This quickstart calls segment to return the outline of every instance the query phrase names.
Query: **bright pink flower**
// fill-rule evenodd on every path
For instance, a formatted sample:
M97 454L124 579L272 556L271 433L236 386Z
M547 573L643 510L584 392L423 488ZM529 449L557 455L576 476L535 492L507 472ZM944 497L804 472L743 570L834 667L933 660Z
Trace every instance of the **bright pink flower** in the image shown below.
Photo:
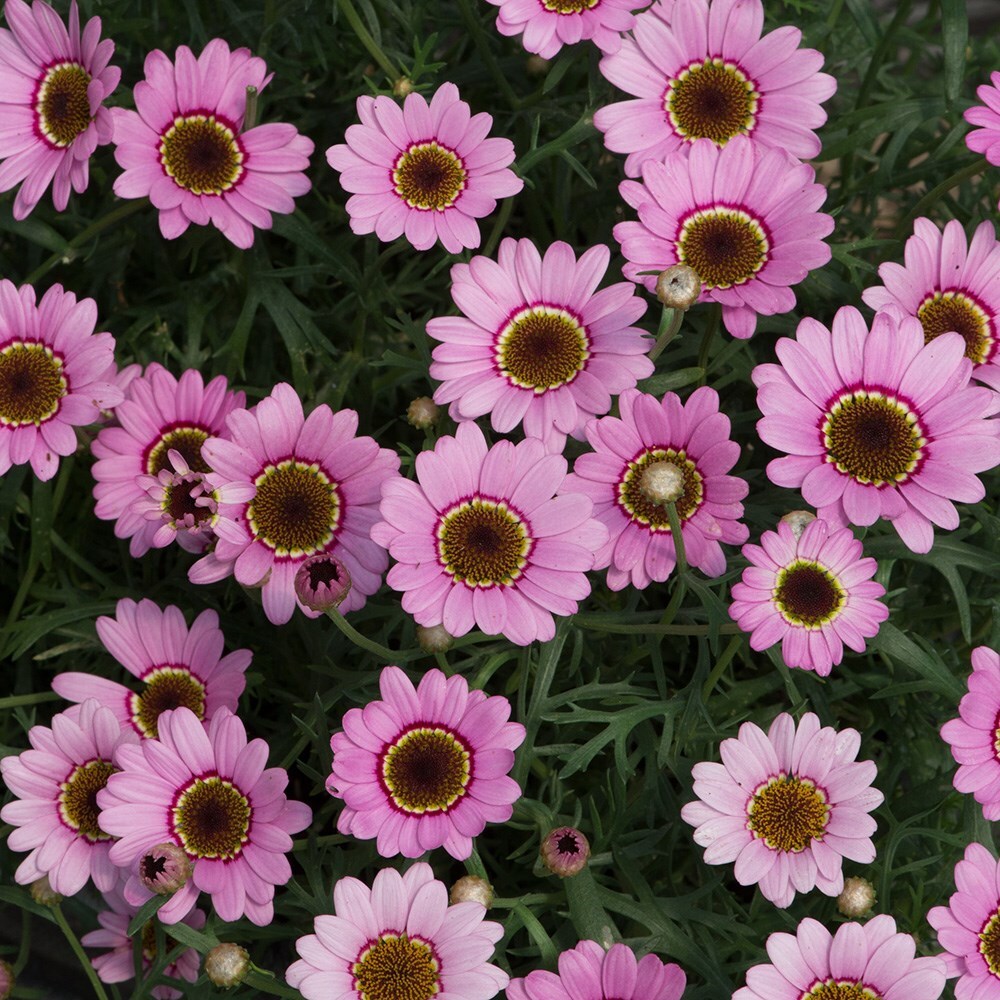
M730 439L730 420L718 411L719 397L713 388L700 387L683 404L675 393L666 393L662 400L636 390L625 391L619 399L621 418L607 417L590 422L586 432L593 451L580 456L563 489L583 493L594 502L594 516L609 529L608 543L596 550L595 570L608 567L607 584L614 591L630 585L640 589L667 580L677 561L666 505L653 503L643 491L646 480L667 471L680 474L681 491L675 501L688 563L713 577L725 573L726 559L719 543L742 544L750 535L740 520L748 487L744 480L727 474L738 460L740 447Z
M97 795L101 825L119 839L111 849L112 862L131 872L124 894L131 905L139 906L153 895L140 882L136 864L151 847L170 841L185 850L194 865L192 877L157 913L163 923L176 923L194 907L199 891L210 892L215 910L223 920L232 921L244 916L261 927L272 921L274 887L287 883L292 873L286 855L293 845L290 834L300 832L311 823L311 809L301 802L287 800L283 793L289 778L284 768L267 768L268 744L260 738L248 742L243 722L226 709L219 710L206 728L187 707L164 712L158 719L159 738L120 748L116 761L121 769Z
M791 287L831 259L831 249L822 240L834 229L833 217L817 211L826 198L826 189L815 181L813 167L793 160L784 150L762 148L744 136L735 136L722 149L707 139L698 139L687 149L669 153L664 161L650 160L642 165L643 182L625 181L619 186L623 199L636 210L640 221L618 222L613 231L628 262L623 274L654 292L658 273L677 262L693 267L702 284L700 302L721 302L723 323L733 336L743 339L753 336L758 316L789 312L796 304Z
M961 222L951 219L942 231L928 219L920 218L914 222L914 235L907 240L905 248L905 266L892 262L881 264L878 273L885 285L867 289L861 294L865 303L877 311L891 304L919 319L927 342L948 331L960 332L966 344L965 354L973 364L973 377L1000 390L1000 248L991 222L985 220L978 227L969 246Z
M700 762L693 767L695 801L687 803L680 812L684 821L696 827L693 840L705 849L706 864L726 864L735 861L735 879L743 886L758 884L763 895L780 908L789 907L796 893L818 888L828 896L837 896L843 889L842 858L870 864L876 856L871 837L877 825L869 813L884 800L881 792L870 786L878 771L872 761L856 762L861 740L857 730L822 727L816 714L806 713L797 727L791 715L783 713L776 717L767 734L750 721L741 725L738 738L725 739L719 748L724 763Z
M0 191L6 191L23 181L12 208L15 220L25 219L52 183L54 205L60 212L66 208L71 188L81 194L89 183L89 159L97 147L112 140L112 118L102 102L116 89L122 71L108 65L115 47L110 39L101 40L101 18L89 19L81 33L77 0L70 3L68 28L48 3L37 0L30 6L22 0L6 0L3 10L11 29L0 29L0 133L3 137L0 172Z
M831 1000L855 998L867 1000L938 1000L946 984L946 964L940 957L915 957L915 942L911 935L897 932L895 921L889 915L876 915L864 923L849 922L841 924L834 935L812 917L801 920L795 934L773 933L768 938L766 948L772 963L749 968L746 977L747 986L734 993L733 1000Z
M937 932L938 939L947 954L942 956L947 963L949 977L960 977L954 987L956 1000L997 1000L1000 996L1000 873L1000 866L987 849L978 843L971 843L966 848L964 858L956 864L954 874L957 891L951 896L947 907L940 906L930 909L927 919Z
M53 718L51 727L35 726L27 733L32 749L0 759L0 772L7 787L17 798L0 809L0 820L19 828L10 833L7 843L10 850L32 852L19 865L14 878L20 884L29 884L47 875L54 892L67 896L77 893L91 877L100 891L112 890L120 878L116 863L109 860L112 836L100 821L94 798L117 770L113 762L116 749L139 740L132 731L122 729L113 712L91 699L83 703L75 721L62 712Z
M457 87L449 82L439 86L429 105L421 94L409 93L402 108L389 96L359 96L356 109L361 122L346 129L346 143L330 147L325 154L329 165L340 173L341 186L353 196L346 202L352 231L360 235L374 232L385 243L403 235L417 250L429 250L438 239L450 254L481 245L477 220L494 212L497 199L515 195L524 184L507 166L515 159L513 143L505 138L486 138L494 119L487 113L472 114L468 104L460 100Z
M586 420L609 411L613 397L653 372L653 364L645 355L653 343L641 329L631 326L647 309L628 281L597 291L611 256L606 246L591 247L577 260L570 246L560 241L551 245L542 258L531 240L504 239L496 262L481 255L452 267L452 297L465 316L432 318L427 324L427 334L443 343L434 349L430 376L443 382L433 395L436 403L451 403L450 414L456 421L490 414L493 429L506 434L523 421L525 435L542 439L551 452L562 452L567 433L582 439Z
M514 750L525 740L524 726L508 721L511 708L508 699L469 689L467 681L457 675L448 678L438 669L427 670L416 689L400 668L393 666L384 668L379 679L383 699L345 713L342 731L332 735L333 763L326 790L346 803L337 821L338 831L363 839L378 838L377 849L384 858L399 854L413 858L442 845L456 860L470 857L473 838L484 830L487 822L506 822L512 816L512 803L522 795L519 785L507 775L514 763Z
M94 333L97 319L96 303L88 297L80 300L57 284L50 287L36 304L35 290L28 284L18 288L6 279L0 279L0 476L13 466L29 463L39 480L50 480L58 469L59 458L73 453L78 445L74 427L94 423L101 418L101 409L121 403L122 393L114 384L114 340L109 332Z
M141 692L91 673L65 672L54 677L51 687L66 700L81 702L93 697L111 710L123 728L131 727L141 738L157 737L157 721L161 713L184 705L206 724L221 707L235 712L245 685L245 673L253 654L244 648L222 657L224 639L215 610L204 610L188 630L182 611L173 605L163 609L147 598L138 603L126 598L118 601L115 618L100 616L95 624L101 641L122 666L145 684ZM69 709L68 715L75 719L80 709Z
M353 584L340 610L355 611L379 588L388 560L385 550L369 538L369 528L377 520L380 489L384 482L398 476L399 457L367 436L357 437L358 415L353 409L334 412L325 404L316 407L306 420L300 399L290 385L281 383L251 411L232 412L227 423L230 440L213 436L202 449L214 472L207 478L220 499L214 529L219 538L214 550L192 566L188 577L195 583L211 582L232 573L243 586L262 586L263 607L270 621L279 625L289 621L297 604L309 618L320 614L297 601L294 580L300 564L317 553L331 552L348 570Z
M294 197L305 194L312 185L305 173L315 144L288 123L262 124L243 132L247 87L263 88L270 80L264 61L243 48L232 51L223 39L212 39L197 59L187 45L177 48L174 64L160 49L147 54L144 67L145 78L133 88L137 111L114 108L115 158L125 172L114 182L114 193L123 198L147 197L159 211L159 227L166 240L179 237L191 224L216 226L235 246L245 249L252 245L256 229L271 229L272 213L288 214L294 211Z
M950 720L942 726L941 736L950 745L952 756L960 766L954 778L954 786L960 792L973 793L975 800L982 805L985 818L990 821L1000 820L1000 752L997 748L997 733L1000 728L1000 655L985 645L973 649L971 656L973 671L968 680L968 693L962 697L959 707L960 718Z
M655 955L649 954L638 960L631 948L621 943L615 944L607 951L596 942L585 940L572 949L561 953L558 960L559 975L541 971L530 972L527 977L512 980L506 991L507 1000L680 1000L687 978L679 965L661 962Z
M634 26L636 19L631 12L635 4L634 0L488 0L500 9L496 23L497 32L506 36L513 36L523 33L522 44L527 51L548 59L554 57L563 46L590 39L605 53L616 53L623 43L621 34Z
M764 650L781 640L785 665L814 671L821 676L829 675L833 665L841 663L844 644L860 654L865 651L865 640L877 634L880 624L889 617L889 609L879 599L886 593L883 586L871 580L878 568L875 559L862 557L863 548L849 528L838 528L819 518L808 524L798 539L789 524L779 523L777 532L764 531L758 545L746 544L741 552L751 565L743 571L742 581L733 585L730 613L744 631L751 633L750 644L754 650Z
M102 429L90 447L98 460L93 466L95 513L100 519L115 520L115 537L130 538L130 553L136 557L175 538L184 550L201 553L211 538L211 509L196 505L202 491L202 480L179 481L171 486L164 510L183 516L190 513L197 530L171 531L162 518L150 519L145 516L149 503L143 477L156 477L172 468L170 451L176 452L190 470L201 475L211 470L202 454L202 446L209 436L225 436L225 419L230 412L244 407L245 393L230 391L225 376L217 376L206 386L199 371L186 369L178 379L156 362L128 384L125 399L115 410L117 426Z
M810 317L800 321L795 339L781 338L775 348L781 363L757 365L752 376L758 388L758 407L764 415L756 427L762 440L788 456L770 461L766 473L776 485L801 489L805 500L829 523L869 526L881 517L890 520L904 543L914 552L928 552L933 544L933 524L952 531L960 519L952 501L978 502L986 493L976 474L1000 464L1000 423L987 419L1000 405L1000 399L992 389L968 386L973 363L964 357L965 341L956 333L944 333L925 346L922 324L890 307L877 314L870 332L859 311L845 305L835 314L831 331Z
M552 614L572 615L591 589L585 573L594 566L594 553L606 542L606 528L591 517L592 501L577 492L556 496L566 477L567 462L562 456L547 454L541 441L532 437L516 445L503 440L488 449L482 431L471 421L460 423L455 436L441 436L432 451L422 451L416 458L417 481L395 478L384 484L380 510L383 520L372 528L372 539L387 548L397 563L387 574L387 584L404 593L401 606L422 626L442 625L455 638L477 626L489 635L501 634L518 645L552 638L556 629Z
M982 104L971 107L964 112L964 119L976 127L966 137L966 144L970 150L984 155L991 164L1000 165L1000 71L991 73L991 85L981 85L977 90L977 95Z
M487 911L480 903L470 901L449 905L446 885L435 878L429 864L417 862L402 875L392 869L382 869L376 875L370 889L356 878L344 877L335 884L333 895L336 915L319 915L314 922L315 934L300 937L295 945L301 958L288 968L285 979L308 1000L362 1000L366 997L389 996L383 985L388 975L404 976L410 995L452 997L464 1000L490 1000L508 984L508 976L488 961L504 931L501 924L483 919Z
M761 37L765 11L761 0L660 0L638 15L632 36L626 36L619 51L602 59L599 69L608 80L637 98L601 108L594 114L594 123L604 134L608 149L627 154L626 175L636 178L646 160L658 161L702 137L722 147L736 135L748 135L763 147L781 149L801 161L816 157L822 147L814 131L825 123L827 115L819 105L836 91L836 79L819 71L824 57L814 49L798 49L802 37L800 29L786 25Z

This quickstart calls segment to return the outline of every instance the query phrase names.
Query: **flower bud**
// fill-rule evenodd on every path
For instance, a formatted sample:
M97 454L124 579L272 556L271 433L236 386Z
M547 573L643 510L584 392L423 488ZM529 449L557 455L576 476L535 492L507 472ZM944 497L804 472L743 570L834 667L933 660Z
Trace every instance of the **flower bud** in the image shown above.
M876 895L872 884L866 879L859 877L850 877L844 880L844 887L837 899L837 906L840 913L851 918L863 917L870 913L876 901Z
M676 264L662 271L658 276L655 289L658 300L665 306L669 308L685 311L696 303L701 293L701 282L696 271L686 264Z
M442 624L431 626L418 626L416 630L416 638L420 648L429 653L442 653L448 650L454 641L454 637L446 631Z
M407 420L413 426L419 429L427 429L438 421L440 413L439 408L430 397L423 396L415 399L410 403L407 409Z
M165 842L153 847L142 856L139 863L139 878L144 887L155 894L166 896L171 895L183 887L191 876L192 864L185 851L173 843Z
M466 875L457 880L450 890L450 903L454 904L467 901L473 901L482 904L487 910L491 908L494 896L493 887L485 880L476 876Z
M245 949L234 943L222 943L211 949L205 956L203 969L208 978L216 987L227 988L237 985L243 981L250 969L249 955Z
M817 519L816 516L811 512L804 510L794 510L786 514L780 519L780 523L788 524L796 538L800 538L808 524Z
M568 877L576 875L586 866L590 853L590 846L586 837L577 829L570 827L561 827L551 831L543 840L540 851L541 860L550 871L561 877Z
M642 495L653 504L662 506L667 503L676 502L684 493L684 475L680 468L668 459L652 462L645 470L640 481L639 488Z
M59 905L63 899L62 895L54 891L49 881L48 875L43 875L41 878L33 882L30 887L30 892L32 897L35 902L41 905L50 907Z
M295 591L299 601L306 607L314 611L323 612L335 609L341 604L348 594L352 585L350 574L345 565L331 553L320 553L305 560L296 573L294 583Z
M6 961L0 960L0 1000L6 1000L11 996L15 983L15 978L12 966Z
M414 91L414 85L410 78L404 76L397 79L393 85L393 93L396 97L400 97L404 98Z

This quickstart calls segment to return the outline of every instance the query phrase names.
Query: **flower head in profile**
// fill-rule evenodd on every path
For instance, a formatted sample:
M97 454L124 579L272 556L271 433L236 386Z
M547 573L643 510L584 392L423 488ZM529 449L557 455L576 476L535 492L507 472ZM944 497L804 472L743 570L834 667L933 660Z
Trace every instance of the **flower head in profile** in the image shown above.
M968 385L973 364L965 356L965 340L955 332L944 333L927 343L921 323L889 306L876 315L870 331L859 311L846 305L835 314L831 331L810 317L800 321L795 339L781 338L775 347L780 364L759 364L752 373L763 418L756 424L761 440L787 455L769 462L767 476L777 485L801 489L804 500L831 524L871 525L881 517L890 521L904 543L914 552L927 553L933 544L933 525L952 531L960 520L953 501L978 503L986 492L976 474L1000 464L1000 424L989 418L999 405L994 390Z
M377 848L382 857L416 857L442 845L455 859L465 860L472 852L472 838L482 832L488 822L505 822L512 816L512 804L522 794L519 785L507 775L514 763L514 751L524 740L525 728L509 720L510 701L471 689L458 674L448 678L436 668L424 673L417 689L398 666L384 668L379 679L383 699L345 713L342 731L332 735L333 763L326 789L346 803L338 819L337 830L366 840L377 836Z
M136 110L114 109L115 158L124 171L114 183L114 193L123 198L147 197L158 210L160 231L167 240L179 237L192 225L214 225L236 246L245 249L253 244L255 230L272 227L272 213L288 214L294 211L294 198L306 193L312 185L305 173L314 144L288 123L261 124L244 131L248 86L261 90L270 80L264 61L243 48L231 50L223 39L212 39L197 58L187 46L177 48L174 63L159 49L148 54L144 66L145 78L134 87Z
M92 673L64 672L53 678L52 688L64 698L78 703L93 697L111 710L122 727L132 729L140 738L156 738L158 717L165 711L183 706L191 710L202 722L208 723L220 708L235 712L246 682L244 674L252 659L251 650L241 649L222 656L224 639L215 610L204 610L189 628L180 609L172 605L162 609L147 598L138 603L126 598L119 600L114 617L100 616L95 624L101 641L123 667L144 684L140 692ZM75 718L80 709L69 709L68 716Z
M745 136L735 136L721 148L705 137L694 141L689 148L668 153L664 160L648 160L641 166L642 182L626 180L619 186L623 199L637 211L638 221L619 222L613 229L627 262L624 274L654 293L659 274L672 265L684 262L696 272L701 284L700 302L720 302L724 326L734 336L745 340L754 334L758 315L785 314L796 306L792 287L831 259L831 250L823 240L835 227L831 216L817 211L826 198L826 189L815 181L813 167L792 159L783 149L765 149Z
M730 613L744 631L751 632L750 647L761 651L780 641L785 665L814 671L824 677L842 660L844 644L860 654L865 650L865 639L877 634L880 624L889 617L889 609L880 600L886 589L872 579L878 569L875 559L862 557L862 545L848 528L837 528L818 518L809 523L798 538L789 523L779 523L777 532L764 531L759 545L746 544L741 551L751 565L743 571L742 580L733 585Z
M991 74L991 83L982 85L977 90L977 96L982 103L968 108L964 113L965 120L976 127L966 135L965 139L967 147L974 152L984 155L991 164L1000 165L1000 71L996 71Z
M527 51L550 60L566 45L574 44L582 40L591 40L605 53L616 53L622 45L622 33L631 29L637 21L631 10L636 6L633 0L488 0L499 8L496 24L497 32L508 37L522 34L522 44Z
M518 645L554 637L554 615L572 615L591 589L585 573L594 566L594 553L606 543L607 529L591 517L592 502L578 491L556 495L566 478L567 462L561 455L547 454L541 441L532 437L515 445L503 440L488 448L482 431L471 421L463 421L453 436L440 437L432 451L422 451L416 458L416 481L396 478L384 484L380 509L382 520L372 528L372 539L387 548L397 563L387 574L387 584L403 593L402 606L422 626L442 624L450 635L460 637L476 626L489 635L501 634Z
M685 804L680 816L695 828L694 841L705 849L706 864L735 864L735 879L743 886L758 884L763 895L781 909L790 905L796 893L816 889L835 898L843 889L842 859L871 863L876 855L871 838L877 825L868 813L883 801L883 794L871 786L877 767L872 761L855 761L862 740L857 730L821 727L817 715L807 712L797 726L790 714L781 713L766 734L751 721L741 725L738 737L724 740L719 748L723 763L701 762L693 767L695 801Z
M0 160L0 192L21 184L13 205L14 218L21 221L32 211L51 183L56 210L65 210L71 189L81 194L89 184L89 159L97 147L112 141L112 115L102 104L118 85L122 71L108 64L116 48L110 39L101 39L101 18L94 17L81 29L78 4L70 0L68 27L48 3L42 1L6 0L3 10L10 29L0 29L0 132L4 137Z
M391 96L360 96L356 102L360 123L348 127L344 143L329 148L325 154L329 165L340 173L341 186L352 195L346 206L354 234L374 233L385 243L403 235L417 250L429 250L438 240L450 254L481 245L477 220L494 212L497 199L515 195L524 184L508 167L515 157L513 143L505 138L486 138L494 120L484 111L472 116L470 106L459 98L458 88L451 82L440 85L429 103L418 93L409 93L401 109Z
M419 861L402 874L392 869L379 870L370 888L354 877L340 878L333 890L335 914L315 917L314 934L302 936L295 944L301 958L288 968L285 979L308 1000L374 1000L384 998L449 996L469 1000L491 1000L508 984L508 976L488 961L504 931L501 924L485 920L486 908L478 902L468 901L449 905L447 886L435 878L429 865ZM403 993L393 985L406 983Z
M671 153L703 138L723 147L737 135L747 135L763 147L782 149L799 160L814 159L822 148L815 132L828 118L820 105L836 91L836 79L820 71L824 56L816 50L799 48L802 36L800 29L785 25L763 36L764 4L757 0L659 0L638 15L633 33L624 39L618 51L601 59L600 70L607 79L636 98L601 108L594 114L594 124L605 134L604 141L609 150L627 154L626 175L637 178L645 161L661 161Z
M556 241L541 256L531 240L505 239L500 245L497 263L481 255L452 267L452 296L464 316L431 318L426 332L442 344L434 348L430 376L442 382L434 394L435 403L449 403L453 419L475 419L489 412L493 429L506 434L522 422L526 436L541 438L551 452L562 452L568 433L582 439L586 421L611 409L612 398L653 372L653 363L645 356L652 344L646 333L633 325L647 309L631 283L621 282L597 292L611 256L606 246L591 247L577 259L568 244Z

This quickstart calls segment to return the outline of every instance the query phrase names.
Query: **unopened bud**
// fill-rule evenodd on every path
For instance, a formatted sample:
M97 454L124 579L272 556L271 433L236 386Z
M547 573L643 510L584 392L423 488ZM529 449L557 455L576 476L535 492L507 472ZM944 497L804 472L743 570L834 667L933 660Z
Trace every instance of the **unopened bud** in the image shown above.
M685 311L696 303L701 293L701 282L696 270L685 264L676 264L662 271L658 276L655 289L658 300L665 306L674 309Z
M345 565L331 553L321 553L304 561L296 573L294 584L298 600L306 607L314 611L323 612L335 609L341 604L348 594L352 585L350 574Z
M427 429L436 423L439 418L440 412L439 408L430 397L423 396L415 399L410 403L407 409L407 420L413 426L419 429Z
M805 510L795 510L786 514L780 519L780 523L785 523L791 528L792 532L796 539L800 538L808 525L817 518L814 514Z
M550 61L537 54L532 54L526 61L525 67L529 76L543 76L547 74L551 66Z
M59 905L64 897L55 891L52 887L49 881L48 875L43 875L41 878L33 882L30 887L30 892L33 899L38 904L51 907Z
M682 470L675 464L668 460L654 461L647 467L643 473L639 486L640 493L654 505L664 505L671 502L675 502L684 494L684 476Z
M166 896L172 895L186 884L192 873L192 864L185 851L173 843L165 842L153 847L142 856L139 863L139 878L144 887L156 894Z
M540 851L540 857L548 869L561 877L568 877L576 875L585 867L590 855L590 846L586 837L577 829L570 827L560 827L552 831L543 839Z
M418 626L416 630L416 636L418 644L423 651L430 653L442 653L449 650L455 638L439 623L430 627Z
M12 994L15 984L15 978L12 966L5 961L0 960L0 1000L7 1000Z
M393 86L393 92L395 96L404 98L414 91L414 86L412 80L404 76L396 80Z
M217 987L226 988L237 985L243 981L250 969L249 955L245 949L234 943L222 943L212 948L206 955L204 961L204 971L209 980Z
M844 880L844 887L837 899L837 906L840 913L848 917L857 918L866 916L872 909L876 901L876 895L872 884L866 879L859 877L850 877Z
M454 904L467 901L472 901L482 904L487 910L491 908L494 896L493 887L485 880L476 876L466 875L457 880L450 890L450 903Z

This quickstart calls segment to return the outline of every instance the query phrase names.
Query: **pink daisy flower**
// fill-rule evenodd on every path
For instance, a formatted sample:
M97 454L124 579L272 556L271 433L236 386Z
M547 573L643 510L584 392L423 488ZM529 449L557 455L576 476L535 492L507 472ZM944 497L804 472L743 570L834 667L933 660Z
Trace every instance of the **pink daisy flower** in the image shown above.
M230 391L225 376L217 376L206 386L199 371L189 368L178 378L156 363L149 365L143 375L130 381L123 401L115 410L117 426L103 428L90 447L98 460L93 466L95 513L101 519L115 521L115 537L130 539L130 553L136 558L174 537L186 551L201 552L211 538L212 509L197 504L204 491L203 475L211 470L200 450L210 436L225 436L227 414L244 406L245 393ZM162 511L176 521L190 515L194 525L188 530L162 533L162 528L170 523L161 518L147 519L149 496L144 486L147 477L156 477L175 468L169 454L174 451L190 471L203 478L180 478L165 483Z
M506 434L523 421L525 435L542 439L549 451L562 453L567 433L581 439L586 421L611 409L612 397L653 373L654 365L645 355L653 343L644 331L631 325L644 314L646 306L627 281L596 292L611 257L606 246L591 247L577 260L570 246L560 241L551 245L542 257L530 239L506 239L501 243L497 263L482 255L452 267L452 297L465 316L433 318L427 324L427 334L443 343L434 349L430 375L444 383L435 391L434 402L449 404L453 420L474 419L490 412L493 429Z
M856 652L865 652L865 639L875 636L890 610L878 599L885 595L885 588L872 580L878 566L873 558L862 558L863 548L849 528L839 528L817 518L797 538L789 524L779 523L777 532L764 531L759 545L746 544L741 552L751 565L743 571L742 581L733 585L730 614L743 630L751 633L751 649L764 650L781 640L784 664L814 671L821 676L829 676L833 665L841 663L845 644Z
M971 107L964 112L964 119L976 127L966 137L966 145L972 151L984 155L991 164L1000 165L1000 72L992 72L990 85L981 85L977 90L977 95L982 104Z
M157 49L147 55L144 66L145 78L133 88L137 111L114 108L115 158L124 171L114 183L114 192L122 198L148 197L159 212L159 229L166 240L179 237L192 224L213 225L235 245L245 250L253 244L255 229L271 229L272 213L288 214L294 211L294 197L305 194L312 186L305 173L315 144L288 123L262 124L243 132L247 87L263 88L270 80L264 61L243 48L232 51L223 39L212 39L197 59L187 45L178 47L173 64L165 53Z
M797 726L790 714L783 713L774 720L767 734L750 721L741 725L738 738L725 739L719 748L724 763L700 762L693 767L695 801L685 804L680 815L695 828L694 841L705 849L706 864L725 864L735 861L735 879L743 886L758 884L763 895L781 909L790 905L796 893L817 889L829 896L837 896L843 889L842 858L870 864L876 856L871 837L877 825L869 813L883 801L883 794L871 786L877 767L872 761L856 761L861 735L854 729L821 728L817 715L807 712Z
M204 610L188 630L182 611L173 605L163 609L147 598L138 603L126 598L117 603L115 618L100 616L95 625L103 645L134 676L145 683L140 692L91 673L65 672L54 677L51 687L65 699L79 703L93 697L111 710L122 727L131 727L141 738L157 738L157 719L163 711L185 706L206 724L221 707L235 712L245 685L245 673L253 654L244 648L222 657L224 639L215 610ZM66 713L75 718L78 708Z
M48 3L37 0L30 6L22 0L6 0L4 12L11 30L0 29L0 132L4 137L0 171L0 192L21 184L13 205L13 218L21 221L31 212L51 183L56 210L65 210L71 189L81 194L89 183L89 159L97 147L112 141L112 114L101 105L119 84L121 70L108 64L116 47L110 39L100 39L101 19L91 18L81 32L77 0L70 3L68 28Z
M946 984L946 964L940 957L915 957L915 942L911 935L898 932L892 916L878 914L864 923L850 922L841 924L833 935L819 922L811 918L800 920L795 934L773 933L768 938L766 948L772 964L757 965L748 970L746 977L747 986L734 993L733 1000L938 1000Z
M47 875L54 891L65 896L75 895L91 877L100 891L112 890L120 878L116 864L109 859L112 836L100 821L95 797L117 770L113 762L116 749L139 739L129 730L122 730L113 712L91 699L83 703L75 721L62 712L55 716L50 727L34 726L27 733L32 749L0 759L0 772L8 789L17 797L0 809L0 820L17 827L8 837L7 846L14 851L31 851L14 873L18 884L29 884Z
M345 713L342 731L332 735L333 763L326 790L346 803L337 823L338 831L363 839L378 838L377 849L384 858L399 854L413 858L442 845L455 858L462 861L471 855L472 838L483 832L487 822L506 822L512 816L512 804L521 796L521 788L508 774L514 762L514 750L525 740L524 726L508 721L511 709L508 699L469 689L467 682L457 674L449 678L435 668L425 673L416 689L401 669L392 665L383 670L379 679L383 699Z
M96 303L88 297L80 300L57 284L51 286L37 303L34 289L27 284L18 288L6 279L0 279L0 476L14 465L30 463L36 476L44 481L54 477L60 457L72 454L78 445L74 428L100 420L101 409L118 405L123 393L114 385L114 340L109 332L94 333L97 319Z
M961 222L950 220L942 231L928 219L920 218L914 222L914 235L907 240L905 248L905 266L892 262L881 264L878 273L885 285L867 289L861 294L865 303L877 311L891 304L920 319L926 343L947 331L959 332L965 341L965 355L973 364L973 377L1000 390L1000 357L997 350L1000 343L1000 248L991 222L985 221L979 225L969 246Z
M562 456L547 454L541 441L532 437L516 445L503 440L488 449L482 431L470 421L460 423L455 436L441 436L432 451L424 451L416 457L417 482L396 477L384 484L380 509L383 520L373 526L370 536L398 561L387 575L387 583L404 594L401 605L422 626L442 625L455 638L477 626L488 635L502 634L518 646L553 637L555 630L553 614L572 615L591 589L585 573L594 566L594 553L606 542L606 528L591 517L592 501L573 491L556 497L566 478L567 462Z
M956 864L954 873L957 891L951 896L947 907L940 906L930 909L927 919L937 932L938 939L947 954L942 956L947 963L949 977L959 976L954 988L956 1000L996 1000L1000 994L1000 866L987 849L978 843L971 843L966 848L964 858Z
M527 977L512 980L506 991L507 1000L680 1000L686 984L686 977L679 965L661 962L655 955L649 954L638 960L630 947L618 942L607 951L596 942L585 940L572 949L561 953L558 960L559 975L544 971L532 971Z
M218 711L206 728L192 711L182 707L159 716L157 739L121 749L116 760L121 769L97 795L101 825L119 839L111 849L111 861L132 872L124 889L126 901L138 907L153 895L141 883L136 869L139 859L154 845L171 842L184 850L194 865L192 876L157 913L163 923L176 923L191 911L200 890L209 893L218 916L229 922L244 916L261 927L272 922L274 886L286 884L292 874L286 855L293 845L290 834L300 832L311 823L311 809L301 802L287 800L283 792L289 779L284 768L267 768L268 744L260 738L248 742L243 722L226 709Z
M836 91L836 79L819 71L824 57L814 49L799 49L801 30L786 25L761 37L765 9L759 0L660 0L638 15L633 34L625 38L619 51L600 60L600 70L609 81L637 98L597 109L593 124L604 133L607 149L628 155L625 167L628 177L638 177L644 161L663 161L669 154L702 138L722 147L737 135L748 135L763 147L780 149L800 160L814 159L822 147L815 132L828 118L820 105Z
M1000 820L1000 753L997 748L997 733L1000 716L1000 655L989 647L979 646L973 650L971 656L973 671L968 680L968 693L962 697L959 707L959 717L946 722L941 729L941 736L950 745L952 755L959 767L954 779L954 788L963 793L973 793L975 800L982 805L985 818L990 821Z
M622 45L621 33L632 28L637 20L631 12L636 0L488 0L500 8L495 27L501 35L514 36L523 33L522 44L527 51L551 60L565 45L574 44L582 40L591 40L605 53L616 53Z
M494 119L487 113L472 114L468 104L460 100L457 87L448 81L439 87L428 104L422 94L410 93L402 108L389 96L360 96L356 102L360 123L347 128L346 143L330 147L325 154L329 165L340 173L341 186L353 195L346 204L352 232L361 235L374 232L384 243L403 235L417 250L429 250L438 239L450 254L481 245L477 219L490 215L496 209L496 200L518 194L524 183L507 167L515 158L513 143L505 138L486 138Z
M1000 425L988 418L999 406L993 389L967 386L973 365L964 355L965 341L956 333L944 333L926 345L920 322L889 307L876 315L870 333L859 311L847 305L836 312L831 331L810 317L800 321L795 339L781 338L775 348L781 364L759 364L752 373L763 418L756 424L761 440L788 455L770 462L766 471L773 484L801 490L806 502L817 509L818 516L835 524L871 525L881 517L890 520L902 540L913 552L929 552L933 542L933 524L951 531L960 521L952 500L977 503L986 493L976 474L1000 463Z
M262 586L263 606L270 622L281 625L290 619L297 604L309 618L320 615L297 600L294 580L300 564L318 553L332 552L347 568L353 585L340 607L342 612L358 610L379 587L389 559L383 549L369 538L369 528L378 518L379 489L389 479L398 477L399 457L367 436L357 437L358 415L354 410L332 411L326 404L316 407L306 420L300 399L290 385L281 383L251 411L231 412L227 427L232 440L213 436L202 448L215 473L208 478L219 499L215 549L192 566L188 577L195 583L212 582L232 572L239 583L249 587Z
M334 886L333 897L336 915L319 915L314 922L315 934L300 937L295 944L300 958L286 971L286 980L308 1000L357 1000L393 995L386 992L385 982L405 983L410 995L454 997L464 1000L490 1000L508 984L508 976L488 961L504 931L499 923L483 920L487 910L478 902L468 901L449 905L446 885L435 878L429 865L418 861L402 875L390 868L378 871L370 888L354 877L341 878Z
M782 149L763 149L744 136L736 136L721 148L706 139L696 140L689 149L669 153L663 162L651 160L642 165L642 183L626 180L619 186L623 199L636 210L640 221L624 221L613 228L627 261L623 274L654 292L658 273L677 263L687 264L698 274L702 287L699 302L720 302L724 326L733 336L743 339L753 336L758 316L789 312L796 304L791 287L831 259L831 250L822 240L835 228L832 216L816 211L826 198L826 189L815 181L813 167L792 160Z
M644 491L649 481L668 472L679 478L680 492L675 502L688 563L712 577L725 573L726 559L719 543L742 544L750 536L747 527L739 522L748 488L744 480L727 474L739 459L740 447L730 439L730 420L718 411L719 397L715 390L701 386L683 404L675 393L666 393L661 401L636 390L626 390L619 399L620 418L606 417L589 423L586 434L593 451L578 457L564 489L581 492L594 502L594 516L609 529L608 542L596 550L595 570L608 567L607 584L614 591L630 585L640 589L667 579L675 567L676 554L666 505L652 502Z

